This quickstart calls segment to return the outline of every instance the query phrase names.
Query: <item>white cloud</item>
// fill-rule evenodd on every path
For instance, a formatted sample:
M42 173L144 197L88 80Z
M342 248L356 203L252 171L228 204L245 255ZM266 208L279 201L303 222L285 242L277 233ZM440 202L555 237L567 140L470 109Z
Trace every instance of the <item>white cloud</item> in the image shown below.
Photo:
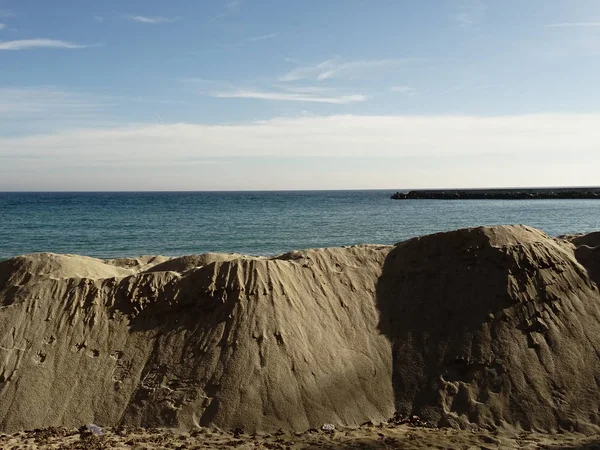
M0 23L0 30L2 30L6 28L6 25L2 23Z
M600 115L557 114L484 117L458 116L361 116L345 115L284 118L237 125L177 124L141 125L108 129L92 129L16 138L0 138L0 190L21 189L161 189L170 190L193 189L270 189L432 187L567 185L597 185L597 170L600 160L597 144L600 140ZM211 170L203 170L202 165L211 163Z
M359 94L347 93L337 89L319 86L300 86L284 84L276 84L269 88L250 87L246 86L242 87L226 82L195 77L179 78L180 81L196 88L199 94L219 98L234 98L279 101L284 101L339 104L344 104L367 101L367 96Z
M367 96L359 94L345 92L331 87L315 86L301 86L293 84L274 84L269 87L247 86L241 86L228 82L197 77L185 77L178 80L193 87L198 94L219 98L227 98L250 99L273 101L302 102L315 103L344 104L367 101Z
M363 74L378 68L388 67L396 64L411 61L411 58L395 59L365 60L344 61L342 58L332 58L315 65L296 68L279 78L279 81L288 82L302 80L312 80L321 81L334 78L349 77L359 74Z
M211 95L219 98L241 98L267 100L284 101L311 102L337 104L345 104L365 101L368 97L361 95L321 96L307 93L297 92L299 93L258 91L250 90L237 90L229 92L216 92Z
M269 33L271 34L260 35L262 36L251 37L245 40L248 42L256 42L271 39L276 37L278 35L275 33Z
M198 124L138 125L120 128L63 132L42 136L0 139L0 155L17 157L23 152L51 158L75 155L82 150L101 160L120 157L126 160L147 157L152 159L199 157L272 156L314 156L347 157L374 156L399 157L429 155L436 156L475 155L489 153L525 153L541 155L558 151L566 155L596 154L600 135L600 115L552 114L485 117L459 116L369 116L343 115L282 118L237 125L218 125Z
M0 41L0 50L23 50L39 48L70 49L77 49L89 47L88 45L75 44L70 42L58 40L46 39L41 38L39 39L31 39L7 41Z
M120 128L70 131L39 136L0 139L0 190L23 189L161 189L170 190L193 189L271 189L429 187L568 185L597 185L597 168L600 164L597 144L600 140L600 115L576 115L566 114L483 117L457 116L360 116L346 115L281 118L240 125L173 124L140 125ZM202 170L204 164L211 164L211 170Z
M131 16L126 16L127 18L136 22L148 24L152 24L169 23L179 20L178 17L169 18L171 17L152 16L154 17L137 15L133 15Z
M337 91L336 89L328 87L316 86L306 86L284 85L278 85L277 87L289 92L299 93L304 94L313 94L332 93Z
M395 86L390 89L393 92L400 93L408 96L412 96L416 94L417 92L416 88L415 88L408 86Z
M487 7L486 3L482 0L463 0L459 3L458 12L451 15L450 18L456 25L462 28L471 28L473 27L484 19Z
M546 27L557 28L581 28L596 27L600 27L600 22L566 22L562 23L558 23L550 24L546 25Z
M100 16L96 15L95 17L94 15L94 20L100 23L102 23L104 21L104 17L102 16Z

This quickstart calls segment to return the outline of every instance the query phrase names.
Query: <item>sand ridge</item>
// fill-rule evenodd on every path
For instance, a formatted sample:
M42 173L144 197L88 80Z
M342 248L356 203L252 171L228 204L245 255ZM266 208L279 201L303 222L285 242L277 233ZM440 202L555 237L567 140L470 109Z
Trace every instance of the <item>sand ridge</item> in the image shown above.
M270 432L278 430L303 431L329 423L341 427L388 420L396 411L406 415L416 414L437 425L554 431L563 430L594 432L599 424L600 347L595 338L600 331L600 294L592 276L596 258L577 256L581 246L573 239L550 239L542 232L522 226L472 228L417 238L391 246L370 245L296 251L272 258L212 254L173 258L159 257L125 258L107 261L70 255L38 254L14 258L0 264L0 429L8 431L55 426L77 427L83 423L188 429L202 426Z

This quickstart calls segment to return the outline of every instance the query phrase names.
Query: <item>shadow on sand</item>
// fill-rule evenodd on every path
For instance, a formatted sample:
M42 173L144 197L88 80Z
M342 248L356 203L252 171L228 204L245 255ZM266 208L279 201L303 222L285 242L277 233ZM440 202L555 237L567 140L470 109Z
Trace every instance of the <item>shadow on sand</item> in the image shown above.
M506 298L498 295L506 290L507 270L503 254L490 247L486 236L471 233L462 240L460 235L452 241L439 239L436 235L417 238L398 244L387 256L376 290L380 318L379 329L392 342L393 354L393 384L397 411L401 416L416 415L437 425L442 417L439 405L440 374L444 374L449 380L469 382L474 375L474 366L460 357L470 350L477 352L477 345L472 349L465 347L465 343L470 343L482 325L492 315L509 306ZM490 271L490 263L483 267L479 262L483 257L499 269Z

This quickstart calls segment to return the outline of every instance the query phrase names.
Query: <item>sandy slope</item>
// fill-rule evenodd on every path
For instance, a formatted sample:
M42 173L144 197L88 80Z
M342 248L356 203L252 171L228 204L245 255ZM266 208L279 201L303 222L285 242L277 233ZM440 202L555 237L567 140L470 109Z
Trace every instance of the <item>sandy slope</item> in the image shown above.
M553 431L560 429L595 430L599 421L600 383L600 298L597 287L590 279L587 270L578 263L570 247L549 239L542 233L528 228L497 228L492 229L464 230L414 239L399 245L390 253L379 283L382 317L390 318L383 330L394 343L394 387L400 413L418 415L435 423L465 427L471 424L487 427L510 425L527 429Z
M48 254L27 256L4 263L0 269L7 281L1 295L0 344L4 356L0 408L1 426L8 430L56 425L74 426L86 422L151 426L192 426L196 424L213 424L230 428L242 427L250 430L305 429L327 422L358 424L370 419L383 420L393 415L393 396L389 378L391 368L389 342L377 330L378 316L373 300L375 282L389 247L359 247L348 249L315 250L285 255L277 259L213 257L210 263L198 267L192 257L171 260L163 272L143 261L126 269L97 260ZM71 278L71 269L85 264L85 268Z
M179 258L149 257L105 261L70 255L40 254L23 256L0 263L0 428L7 431L54 426L74 427L92 422L107 426L175 427L188 430L200 426L271 432L278 430L303 431L329 422L339 427L387 420L396 410L405 415L417 414L437 425L547 431L568 430L595 432L600 422L600 341L600 296L596 282L596 237L566 237L554 240L531 228L513 226L462 230L418 238L392 246L363 246L293 252L274 258L210 254Z

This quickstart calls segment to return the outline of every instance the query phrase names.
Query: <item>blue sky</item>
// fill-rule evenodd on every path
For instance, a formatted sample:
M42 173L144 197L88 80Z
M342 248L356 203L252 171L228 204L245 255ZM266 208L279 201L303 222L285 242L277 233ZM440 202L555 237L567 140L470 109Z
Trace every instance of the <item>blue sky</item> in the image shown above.
M198 1L61 1L0 0L0 190L111 190L388 188L598 184L600 101L597 77L600 72L600 3L596 0L564 0L275 1L228 0Z

